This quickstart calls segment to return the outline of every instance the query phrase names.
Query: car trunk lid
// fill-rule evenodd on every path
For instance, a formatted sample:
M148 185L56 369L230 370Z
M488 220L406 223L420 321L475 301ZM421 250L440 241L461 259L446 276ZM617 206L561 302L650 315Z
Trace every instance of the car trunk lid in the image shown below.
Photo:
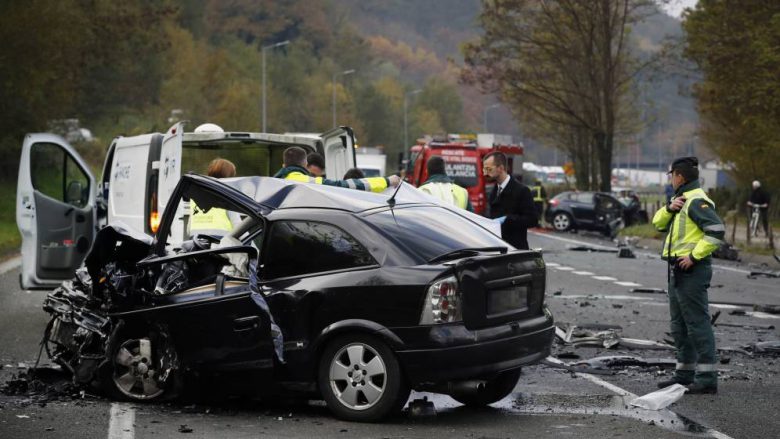
M543 305L545 289L545 265L540 253L531 251L518 251L500 255L490 255L473 257L460 260L454 267L459 286L463 308L462 312L464 325L467 329L472 330L495 326L543 314Z

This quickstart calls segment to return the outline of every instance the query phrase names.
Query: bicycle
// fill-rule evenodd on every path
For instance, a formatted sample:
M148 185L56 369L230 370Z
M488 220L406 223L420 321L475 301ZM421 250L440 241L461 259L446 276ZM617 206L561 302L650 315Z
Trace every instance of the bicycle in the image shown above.
M758 237L758 233L761 215L760 209L765 205L754 204L748 201L748 206L752 207L752 212L749 219L749 234L754 237Z

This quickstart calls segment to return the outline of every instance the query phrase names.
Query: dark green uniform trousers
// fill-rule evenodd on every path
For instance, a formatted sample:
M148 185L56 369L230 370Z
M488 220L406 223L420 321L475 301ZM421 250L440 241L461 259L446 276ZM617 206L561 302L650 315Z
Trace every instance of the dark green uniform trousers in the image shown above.
M697 262L689 271L674 270L669 290L671 329L677 351L677 366L675 376L681 382L696 382L708 387L717 386L716 353L714 335L710 320L707 290L710 284L712 273L710 258Z

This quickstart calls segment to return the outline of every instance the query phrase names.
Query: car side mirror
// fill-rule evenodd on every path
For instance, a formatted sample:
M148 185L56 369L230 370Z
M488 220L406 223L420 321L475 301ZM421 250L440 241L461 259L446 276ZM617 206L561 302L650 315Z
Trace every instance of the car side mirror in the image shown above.
M77 205L81 205L83 200L82 201L83 191L83 187L82 182L75 180L69 182L67 188L65 196L65 202L69 204Z

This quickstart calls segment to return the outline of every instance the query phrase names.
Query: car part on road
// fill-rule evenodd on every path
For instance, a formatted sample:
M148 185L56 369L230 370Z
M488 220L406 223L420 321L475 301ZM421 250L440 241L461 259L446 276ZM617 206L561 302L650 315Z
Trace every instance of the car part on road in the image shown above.
M686 386L678 383L648 394L642 396L632 400L629 403L634 406L649 410L660 410L681 399L684 394L688 389Z
M620 246L622 247L619 247L618 257L621 258L636 258L636 256L630 247L624 246Z
M610 253L619 253L619 249L613 249L582 245L578 246L571 246L566 249L573 251L593 252Z
M773 314L780 314L780 305L760 305L756 304L754 305L753 306L753 310L756 311L768 313Z
M718 323L714 326L731 327L747 329L766 330L770 330L775 329L775 325L760 325L744 324L722 323Z
M409 411L409 416L414 418L429 417L436 416L437 413L433 402L428 400L427 396L420 399L416 399L410 402L408 407Z
M668 294L666 290L661 288L633 288L629 290L629 292L634 293L638 293L659 294L664 294L664 295Z
M774 271L751 271L747 276L748 279L756 279L760 277L776 278L780 278L780 272Z

